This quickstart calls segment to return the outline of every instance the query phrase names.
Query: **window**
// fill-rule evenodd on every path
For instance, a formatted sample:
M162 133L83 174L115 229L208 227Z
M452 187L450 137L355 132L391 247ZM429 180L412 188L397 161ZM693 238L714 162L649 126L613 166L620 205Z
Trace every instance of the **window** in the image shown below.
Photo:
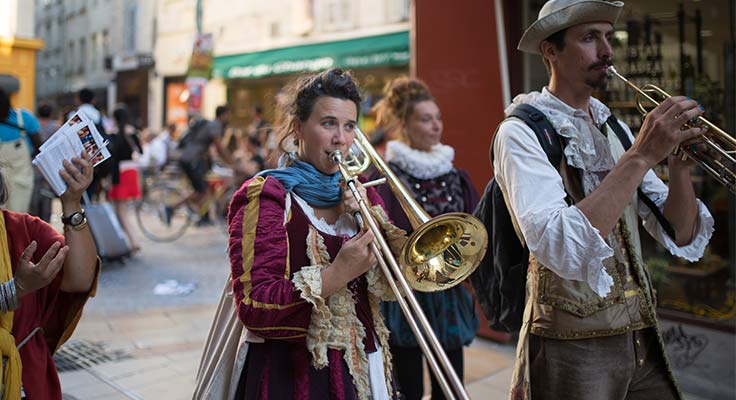
M129 4L126 9L125 16L125 23L124 44L123 49L131 53L135 51L136 47L137 15L137 4Z
M110 45L109 32L105 29L102 33L102 49L103 57L108 56L110 53Z
M323 17L324 24L323 29L326 31L330 31L345 30L354 27L354 23L352 15L353 13L353 3L345 0L328 0L323 8L324 14L324 19Z
M75 47L74 42L70 41L67 46L68 50L65 58L66 60L66 75L70 77L73 73L75 60Z
M85 65L89 63L89 61L87 58L87 52L86 39L82 38L79 41L79 57L78 62L79 60L78 70L79 74L83 74L85 70Z
M96 71L98 66L98 33L92 33L90 40L90 56L88 64L90 68L90 71Z

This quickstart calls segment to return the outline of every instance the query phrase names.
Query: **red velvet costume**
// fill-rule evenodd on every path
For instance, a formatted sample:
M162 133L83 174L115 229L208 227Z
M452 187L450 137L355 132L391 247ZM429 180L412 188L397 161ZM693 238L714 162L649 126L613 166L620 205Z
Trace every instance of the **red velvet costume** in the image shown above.
M295 201L291 202L290 212L285 216L287 194L282 185L273 177L252 179L246 182L234 196L230 206L230 233L229 254L231 263L234 296L239 319L252 333L264 339L264 343L251 344L241 384L247 387L245 393L248 399L301 399L318 398L353 399L359 396L345 359L345 352L329 346L327 350L328 363L325 368L317 369L312 364L313 354L307 349L314 307L294 283L294 275L307 266L314 265L308 256L310 244L309 233L317 232L332 261L347 238L316 231L307 216ZM355 308L357 327L334 327L348 331L353 328L361 332L355 337L364 339L354 345L366 353L376 352L375 344L384 331L387 344L387 332L381 321L377 327L372 312L373 304L378 311L378 301L370 298L365 274L349 284ZM373 190L368 189L368 200L375 205L383 204Z
M62 269L51 283L46 287L26 295L20 299L20 307L14 311L13 332L17 345L24 340L37 327L43 328L32 336L19 351L22 361L22 383L27 398L34 400L58 400L62 398L60 383L52 356L54 351L69 338L81 317L82 309L88 297L94 296L96 281L89 293L67 293L60 290L64 270ZM34 240L39 244L31 262L37 263L56 240L64 244L64 237L48 224L40 219L26 214L2 210L5 218L8 242L13 272L17 267L20 257L27 246Z

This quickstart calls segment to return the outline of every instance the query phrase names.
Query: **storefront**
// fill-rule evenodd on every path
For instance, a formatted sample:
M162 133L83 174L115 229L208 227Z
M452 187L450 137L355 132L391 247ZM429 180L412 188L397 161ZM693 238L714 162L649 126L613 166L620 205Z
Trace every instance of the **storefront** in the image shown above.
M113 68L116 73L116 102L125 104L128 110L132 123L140 128L148 126L148 100L149 74L154 66L153 57L149 54L135 54L127 56L116 56L113 61Z
M642 230L642 244L645 263L649 266L658 295L658 309L665 341L678 380L685 391L709 399L734 399L735 352L736 306L734 302L736 281L736 203L732 194L699 167L693 172L696 194L710 209L715 221L715 231L704 256L698 262L690 263L671 256ZM736 7L732 0L672 2L660 0L629 0L617 25L614 41L614 61L618 70L638 85L655 84L673 95L684 94L698 100L705 109L707 118L733 136L736 129L734 74L734 22L736 18ZM541 88L549 79L539 56L523 55L515 49L523 29L535 19L544 0L528 0L520 4L512 1L505 1L510 21L524 21L516 26L509 26L509 55L512 95ZM634 92L613 77L606 90L597 94L617 116L636 131L641 124L642 117L636 108ZM666 182L668 173L666 162L656 168L657 174Z
M176 132L180 134L186 130L188 125L188 105L187 103L189 94L187 88L184 75L176 77L168 77L164 78L164 85L163 100L164 108L163 119L160 124L165 127L172 123L177 126Z
M364 92L364 108L361 112L361 125L367 132L373 129L373 119L368 111L380 95L385 83L398 76L408 74L409 56L409 34L405 31L338 41L310 44L243 54L215 57L214 76L223 78L226 82L228 102L231 106L234 126L244 129L250 124L254 107L259 106L263 109L264 117L271 122L274 117L274 99L283 86L297 74L319 71L332 67L341 67L352 71Z

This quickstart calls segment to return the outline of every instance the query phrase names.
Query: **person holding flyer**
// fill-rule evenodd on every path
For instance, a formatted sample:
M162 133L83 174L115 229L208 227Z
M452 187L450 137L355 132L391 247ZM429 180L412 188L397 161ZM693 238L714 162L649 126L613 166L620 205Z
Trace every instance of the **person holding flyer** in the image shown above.
M59 379L52 354L72 335L88 297L94 296L100 265L97 250L80 203L82 194L92 181L93 169L89 155L80 151L77 156L62 160L62 167L55 172L65 183L66 189L60 198L62 207L63 237L48 223L27 214L0 208L0 351L3 369L0 397L8 399L61 400L62 394ZM10 193L4 183L7 170L0 170L0 203L4 203Z

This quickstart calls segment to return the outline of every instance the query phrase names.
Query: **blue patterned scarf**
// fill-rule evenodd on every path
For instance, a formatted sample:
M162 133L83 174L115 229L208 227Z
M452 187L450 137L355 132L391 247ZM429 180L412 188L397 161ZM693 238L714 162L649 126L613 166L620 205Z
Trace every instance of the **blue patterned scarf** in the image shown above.
M293 192L312 206L318 208L328 208L338 205L342 200L342 190L338 184L341 177L339 172L332 175L325 175L310 164L299 160L294 160L289 166L273 169L261 171L257 176L271 176L277 179L284 187L287 192Z

